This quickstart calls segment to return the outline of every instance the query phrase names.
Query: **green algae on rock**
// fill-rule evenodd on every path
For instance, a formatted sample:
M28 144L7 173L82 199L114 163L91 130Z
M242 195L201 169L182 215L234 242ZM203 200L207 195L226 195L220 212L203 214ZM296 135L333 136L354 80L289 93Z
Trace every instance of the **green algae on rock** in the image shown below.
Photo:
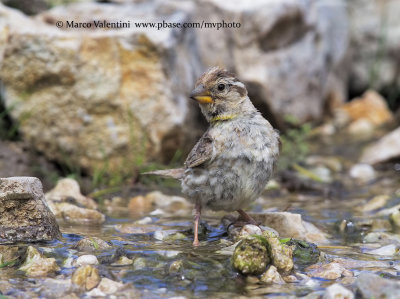
M236 247L232 259L232 264L234 268L243 274L250 275L257 275L263 273L270 261L270 260L265 242L260 238L250 236L243 239L239 243Z
M103 240L99 238L95 237L88 237L80 240L76 243L74 244L73 248L79 250L77 251L89 252L93 252L97 250L105 250L113 248L110 244Z
M264 231L263 236L267 242L268 253L271 259L272 264L279 270L286 272L292 271L294 265L292 257L294 251L290 247L286 245L281 243L278 238L273 232L269 231Z
M287 246L291 246L293 249L293 263L299 266L306 266L317 263L319 259L320 253L319 249L318 249L316 244L300 240L292 239L289 240L289 241L285 243Z

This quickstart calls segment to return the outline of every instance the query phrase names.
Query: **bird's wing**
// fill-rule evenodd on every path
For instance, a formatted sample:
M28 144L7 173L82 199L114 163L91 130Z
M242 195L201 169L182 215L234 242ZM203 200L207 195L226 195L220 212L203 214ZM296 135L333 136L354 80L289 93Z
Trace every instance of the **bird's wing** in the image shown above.
M191 151L188 156L184 164L186 168L191 168L196 167L212 159L213 153L213 140L211 136L206 132L197 143Z

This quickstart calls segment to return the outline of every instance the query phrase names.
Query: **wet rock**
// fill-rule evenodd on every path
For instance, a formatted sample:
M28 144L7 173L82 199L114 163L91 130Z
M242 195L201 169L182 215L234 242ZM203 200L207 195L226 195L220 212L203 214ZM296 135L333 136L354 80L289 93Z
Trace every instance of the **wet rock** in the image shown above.
M266 246L266 245L261 238L248 237L241 240L236 247L232 259L232 264L234 268L243 274L248 275L257 275L263 273L268 265L270 260Z
M339 278L343 276L353 276L352 272L346 269L340 264L335 262L330 262L332 263L324 264L318 264L312 265L310 266L306 269L308 273L307 274L311 277L321 278L323 279L334 280Z
M17 246L1 245L0 246L0 268L9 267L11 267L18 263L18 262L25 253L24 249Z
M59 180L54 188L45 194L46 201L60 202L64 202L66 201L70 203L75 203L83 207L91 209L97 209L97 203L92 199L81 194L79 183L73 179L69 178L65 178L60 180Z
M144 234L154 232L160 230L160 227L155 225L149 225L136 223L130 224L132 223L123 223L125 224L120 224L115 226L115 229L119 232L129 234Z
M79 251L84 252L94 252L98 250L107 250L113 248L110 244L103 240L99 238L95 237L88 237L80 240L75 244L74 244L73 248Z
M352 166L349 172L350 177L357 181L359 183L367 183L375 178L376 176L374 168L371 165L367 164L357 164L353 166Z
M400 211L398 210L394 211L390 216L390 220L396 228L400 228Z
M40 296L44 298L69 298L71 299L75 297L74 296L78 297L73 293L74 289L70 279L62 279L59 277L55 279L53 278L46 278L40 282Z
M400 284L398 281L394 281L387 279L381 277L375 274L367 272L362 272L357 278L355 284L357 288L357 293L363 298L377 298L394 299L398 298L398 294L400 293Z
M75 271L72 275L71 279L72 283L73 283L84 289L88 291L94 288L100 283L101 277L100 277L98 269L94 267L91 265L85 265L87 266L82 266L75 270Z
M312 243L300 240L291 239L286 243L285 244L293 248L293 263L299 266L306 266L317 263L319 259L320 255L320 251L317 246L317 245Z
M322 295L322 299L352 299L354 298L354 294L349 290L341 285L337 283L336 283L327 287L323 297Z
M124 284L119 282L114 281L107 278L102 278L98 286L97 287L100 291L107 295L110 295L115 293L124 286Z
M186 238L188 237L184 234L179 232L176 232L176 230L156 230L154 233L154 237L156 240L165 241L172 241L181 240Z
M25 241L29 242L36 241L47 241L62 237L58 225L54 216L49 209L45 201L40 180L32 177L12 177L10 178L0 178L0 242L10 242Z
M367 254L383 256L390 256L399 255L399 249L400 249L399 245L391 244L384 246L377 249L376 249L369 251L366 252Z
M178 10L166 3L155 2L144 7L140 2L127 5L103 5L96 3L82 3L54 8L34 18L29 18L15 10L0 6L2 21L0 30L5 36L0 53L0 77L4 87L5 103L13 118L20 121L19 129L32 147L43 153L50 159L65 163L67 156L69 165L94 173L101 172L112 175L118 173L130 174L136 161L153 158L163 161L171 159L177 149L192 144L197 135L192 133L195 122L194 105L187 100L187 92L191 89L200 66L193 35L186 35L187 31L168 28L161 30L140 29L133 27L120 30L87 30L59 29L54 25L55 20L65 21L78 20L90 23L95 15L100 20L112 21L116 19L123 21L131 20L148 22L157 21L161 17L167 22L188 22L189 14L183 9ZM151 121L162 117L162 122ZM177 55L183 59L175 59ZM64 109L67 104L70 109Z
M110 265L115 266L124 266L133 264L133 260L128 258L129 257L123 256L122 256L118 258L119 259Z
M47 258L42 255L35 247L28 246L26 255L26 259L19 269L19 270L24 271L27 276L34 277L42 277L60 271L60 269L57 264L55 258Z
M57 218L61 218L68 223L79 224L85 223L93 225L100 224L104 223L105 219L105 215L98 211L93 209L82 208L70 203L64 202L60 203L50 203L49 205L51 209Z
M267 247L269 256L271 260L271 264L275 266L279 270L285 272L290 272L293 268L294 264L293 263L292 255L293 253L292 248L281 243L277 236L273 233L269 231L263 231L262 236L266 238L267 243Z
M262 274L259 280L265 283L284 284L286 283L281 276L278 271L276 267L272 265L270 265L267 271Z
M399 235L385 232L370 232L372 233L368 233L364 238L364 242L369 243L389 244L392 243L400 244L400 237Z
M370 212L377 209L384 207L390 199L390 196L386 195L379 195L374 197L370 200L364 205L358 208L359 211L364 212Z
M270 227L274 229L278 232L281 237L292 237L296 239L300 239L319 244L324 243L328 243L326 234L321 231L316 227L312 224L302 220L302 216L300 214L296 214L287 212L266 212L262 214L252 214L251 216L257 221L263 225Z
M349 116L351 121L367 120L373 127L379 126L392 120L393 116L384 98L375 91L371 90L367 90L360 98L356 98L341 107Z
M139 257L135 259L133 263L133 269L136 270L140 270L145 268L146 266L146 259L141 257Z
M182 268L183 270L183 265L184 261L182 260L177 260L173 262L172 262L169 267L168 272L170 274L175 274L181 272Z
M389 133L380 139L376 142L368 146L364 151L360 159L361 163L375 164L387 161L395 158L400 157L400 127Z
M79 266L91 265L95 265L99 264L99 262L96 256L92 255L82 255L77 258L74 263L74 266L81 267Z

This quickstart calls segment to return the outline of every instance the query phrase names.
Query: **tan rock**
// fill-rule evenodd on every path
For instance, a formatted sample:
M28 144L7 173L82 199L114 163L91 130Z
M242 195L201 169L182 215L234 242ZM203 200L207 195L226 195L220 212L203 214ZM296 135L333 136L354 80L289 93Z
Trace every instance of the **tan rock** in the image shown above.
M346 269L340 264L335 262L330 262L332 263L324 264L317 264L309 266L306 270L307 271L309 276L311 277L324 278L322 279L334 280L343 276L353 276L352 272Z
M18 269L25 272L27 276L34 277L41 277L46 276L55 272L60 271L60 269L57 264L55 258L47 258L42 255L36 248L32 246L28 246L27 251L27 256L22 266Z
M123 283L118 282L111 280L107 278L102 278L99 285L97 287L100 291L108 295L112 294L116 292L124 286Z
M153 207L153 202L149 199L141 195L134 197L130 199L128 206L129 212L132 215L138 215L146 213L151 211Z
M66 222L80 224L84 223L93 224L102 224L105 220L105 216L100 212L96 210L83 208L77 206L66 202L56 203L51 206L52 210L57 218L63 218Z
M45 194L45 198L49 201L60 202L68 200L68 201L73 200L80 205L87 208L92 209L97 209L97 203L92 199L81 194L80 187L77 181L73 179L69 178L65 178L60 180L59 180L54 188Z
M284 284L285 284L285 282L277 270L277 268L272 265L270 265L267 271L262 274L260 278L261 281L265 283Z
M251 216L257 221L261 222L261 224L271 228L275 230L279 233L280 237L292 237L298 239L305 240L310 242L319 244L328 243L327 235L321 231L315 226L312 224L302 220L301 215L287 212L266 212L262 214L252 214Z
M100 20L131 20L148 22L160 16L155 12L141 11L141 5L132 3L128 6L103 5L95 3L83 3L52 9L33 19L0 4L2 19L0 26L0 40L7 40L0 47L0 78L4 86L5 106L16 108L10 110L11 116L19 122L19 129L31 146L51 159L87 170L91 173L131 174L135 167L147 159L166 161L172 158L178 148L190 147L197 136L191 133L196 119L192 113L194 106L187 98L187 93L192 89L195 75L190 59L196 62L195 51L189 51L192 44L182 37L186 30L176 31L171 29L159 30L149 30L130 28L123 30L78 30L58 29L53 22L58 19L66 24L66 20L92 21L94 15ZM187 13L175 14L171 9L169 15L164 15L164 20L185 21ZM188 51L192 58L185 59Z
M94 288L100 283L101 277L100 277L98 269L90 265L86 265L86 266L79 267L73 274L71 278L72 283L73 283L84 289L89 291L90 290Z
M343 109L350 117L351 121L356 121L362 119L368 120L372 125L377 126L381 125L393 119L393 115L389 109L384 98L376 92L372 90L369 90L362 95L362 97L354 99L350 102L343 105L341 109Z

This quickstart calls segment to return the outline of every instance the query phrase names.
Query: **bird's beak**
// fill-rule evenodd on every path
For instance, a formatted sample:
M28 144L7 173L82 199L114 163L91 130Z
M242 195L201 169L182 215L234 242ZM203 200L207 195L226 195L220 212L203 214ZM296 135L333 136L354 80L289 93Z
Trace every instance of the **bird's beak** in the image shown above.
M190 98L191 98L203 104L210 103L214 102L213 101L210 92L207 90L206 89L203 84L199 84L190 94Z

